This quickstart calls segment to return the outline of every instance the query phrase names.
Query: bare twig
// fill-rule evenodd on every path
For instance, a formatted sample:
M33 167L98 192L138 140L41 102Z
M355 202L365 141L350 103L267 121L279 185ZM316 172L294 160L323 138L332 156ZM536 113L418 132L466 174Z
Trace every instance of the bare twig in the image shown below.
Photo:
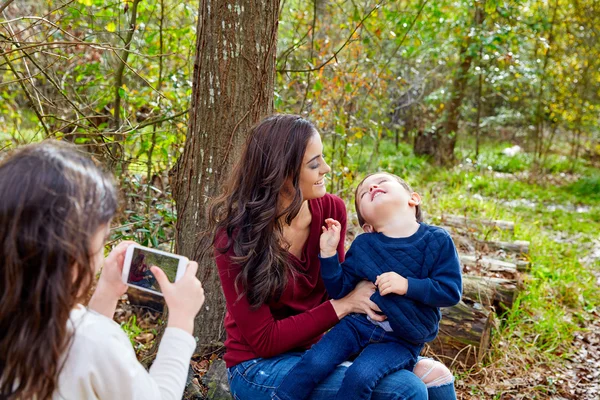
M129 28L125 42L125 46L119 58L121 62L118 66L115 75L116 77L114 86L115 94L114 111L113 109L114 117L114 131L119 131L121 122L120 116L121 108L121 96L119 92L123 84L123 75L129 55L129 51L136 27L137 9L140 0L134 0L131 9L131 18L129 24Z
M4 11L14 0L9 0L5 1L1 6L0 4L0 13Z
M32 98L23 81L24 81L14 67L8 57L0 47L0 53L4 58L10 69L15 76L15 77L19 79L19 83L25 93L26 96L31 103L34 104L34 102ZM49 133L49 131L43 120L43 118L38 109L34 106L32 107L47 136Z
M291 72L308 72L317 71L323 68L333 60L337 60L337 56L352 40L352 38L356 32L371 15L374 11L381 7L385 2L385 0L383 0L373 7L362 19L353 30L350 34L345 42L325 61L316 67L305 69L295 70L297 69L280 69L276 72L284 73Z

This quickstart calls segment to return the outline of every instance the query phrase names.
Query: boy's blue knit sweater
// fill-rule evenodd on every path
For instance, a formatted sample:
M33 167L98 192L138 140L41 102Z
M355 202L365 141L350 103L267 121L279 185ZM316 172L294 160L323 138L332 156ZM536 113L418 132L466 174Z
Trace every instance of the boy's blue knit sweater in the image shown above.
M460 302L462 291L461 269L455 246L449 234L441 228L421 223L416 233L407 238L392 238L380 233L365 233L356 237L347 254L345 262L340 266L337 255L320 259L322 276L329 295L335 299L343 297L353 289L359 281L366 279L374 283L380 274L393 271L408 279L408 290L405 295L389 294L382 297L377 290L370 299L375 302L386 316L395 335L413 344L420 344L431 341L436 337L441 316L438 308L452 306Z

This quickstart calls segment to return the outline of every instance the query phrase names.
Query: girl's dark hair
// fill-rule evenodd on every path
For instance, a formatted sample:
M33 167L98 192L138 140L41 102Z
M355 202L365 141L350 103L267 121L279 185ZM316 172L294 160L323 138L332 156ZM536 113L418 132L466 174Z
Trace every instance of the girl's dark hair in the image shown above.
M317 132L312 123L298 115L275 115L265 119L251 129L240 160L232 172L223 194L212 203L209 213L209 230L213 235L212 245L223 244L221 238L224 232L228 239L224 246L215 248L221 253L226 253L233 247L234 261L241 266L241 271L235 279L239 295L246 294L250 305L255 308L280 297L287 283L288 274L296 272L289 260L288 247L284 243L281 217L285 217L285 223L290 224L301 208L303 199L299 185L300 172L304 155L308 142ZM281 209L282 201L292 201L287 207ZM289 178L291 186L285 185Z
M406 190L410 193L414 192L410 185L402 179L396 175L386 172L377 172L367 175L357 186L355 192L355 209L357 214L357 218L360 226L362 227L366 222L360 211L359 204L358 192L365 180L371 176L378 174L385 174L390 176L397 180ZM415 205L415 216L417 222L423 222L422 210L420 205Z
M70 312L89 292L94 277L91 262L93 254L100 249L91 249L92 238L103 224L108 224L117 209L117 195L111 180L99 170L91 160L76 150L75 146L52 141L22 147L0 162L0 399L30 398L47 399L56 391L58 378L72 335L68 322Z

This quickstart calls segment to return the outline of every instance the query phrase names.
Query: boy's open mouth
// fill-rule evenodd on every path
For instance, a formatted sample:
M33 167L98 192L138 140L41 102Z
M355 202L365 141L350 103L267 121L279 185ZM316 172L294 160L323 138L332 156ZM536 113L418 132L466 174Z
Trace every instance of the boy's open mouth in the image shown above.
M375 197L381 194L386 193L386 192L381 189L376 189L371 192L371 201L373 201Z

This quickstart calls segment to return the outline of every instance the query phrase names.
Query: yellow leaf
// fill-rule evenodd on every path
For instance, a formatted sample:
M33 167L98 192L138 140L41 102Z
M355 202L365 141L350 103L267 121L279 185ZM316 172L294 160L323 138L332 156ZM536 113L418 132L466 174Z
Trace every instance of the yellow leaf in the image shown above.
M115 32L116 30L116 26L114 22L109 22L105 27L105 29L109 32Z
M86 6L92 6L92 0L79 0L77 1L81 4L84 4Z

